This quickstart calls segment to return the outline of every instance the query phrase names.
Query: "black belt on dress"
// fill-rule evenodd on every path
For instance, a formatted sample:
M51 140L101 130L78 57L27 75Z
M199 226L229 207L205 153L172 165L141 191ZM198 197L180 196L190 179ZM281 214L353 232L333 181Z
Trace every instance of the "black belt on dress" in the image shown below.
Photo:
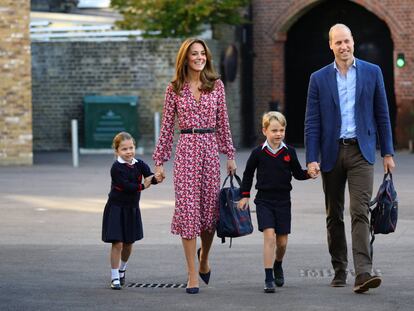
M213 133L215 132L215 128L194 128L192 129L184 129L180 130L180 133L183 134L196 134Z
M340 138L339 141L340 144L345 145L356 145L358 143L357 138Z

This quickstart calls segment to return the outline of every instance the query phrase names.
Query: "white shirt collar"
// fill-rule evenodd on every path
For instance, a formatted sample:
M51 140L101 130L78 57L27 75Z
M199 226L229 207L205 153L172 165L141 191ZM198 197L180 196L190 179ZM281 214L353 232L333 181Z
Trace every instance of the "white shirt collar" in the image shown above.
M137 162L139 162L134 158L133 157L132 163L129 163L124 160L119 156L118 155L117 160L118 162L124 164L126 163L132 165L136 163Z
M288 149L287 148L286 144L282 141L278 149L275 150L271 148L267 140L266 140L262 147L262 151L266 146L273 154L275 154L280 150L283 148L284 148Z

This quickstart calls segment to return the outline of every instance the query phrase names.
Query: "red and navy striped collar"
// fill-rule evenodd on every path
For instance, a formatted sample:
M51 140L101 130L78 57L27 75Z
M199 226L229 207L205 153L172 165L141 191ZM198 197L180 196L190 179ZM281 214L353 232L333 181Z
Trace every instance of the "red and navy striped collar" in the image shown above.
M280 154L281 154L284 149L288 149L287 145L282 141L278 149L276 150L272 149L266 140L264 144L262 146L262 150L272 157L276 157Z
M267 140L262 144L262 151L266 146L267 148L271 153L276 154L283 148L284 148L288 149L287 145L282 141L280 145L279 144L279 148L275 150L272 148L270 146Z

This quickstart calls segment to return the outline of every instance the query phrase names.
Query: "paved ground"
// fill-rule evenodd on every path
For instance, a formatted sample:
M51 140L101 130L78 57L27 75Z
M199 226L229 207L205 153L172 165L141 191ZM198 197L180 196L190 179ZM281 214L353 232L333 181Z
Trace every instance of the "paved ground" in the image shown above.
M113 160L111 155L81 155L79 168L71 168L71 155L67 153L36 153L34 167L0 167L0 310L238 310L413 310L414 298L413 266L414 242L414 192L414 155L401 151L396 157L398 167L394 175L400 202L400 213L397 231L393 234L376 236L373 268L383 277L383 285L378 289L359 296L352 292L353 276L348 277L348 287L335 289L328 286L332 272L326 244L323 199L320 179L294 183L293 198L293 224L285 263L286 285L274 294L264 294L262 290L263 276L261 247L262 237L257 230L251 236L235 239L231 250L217 238L213 247L211 261L212 274L210 286L201 286L200 295L186 295L183 288L137 287L141 284L156 284L144 286L161 286L157 284L186 284L184 258L179 239L168 232L174 203L170 163L167 167L169 173L166 182L145 191L142 198L142 208L145 236L144 240L136 244L128 269L127 282L132 286L119 291L108 290L109 277L108 246L100 241L101 217L109 186L109 168ZM249 152L243 151L238 154L239 173L242 173ZM380 162L375 167L375 189L383 178ZM349 213L347 209L347 229L350 230ZM143 159L152 164L150 156L146 154ZM303 150L299 150L299 154L303 162Z

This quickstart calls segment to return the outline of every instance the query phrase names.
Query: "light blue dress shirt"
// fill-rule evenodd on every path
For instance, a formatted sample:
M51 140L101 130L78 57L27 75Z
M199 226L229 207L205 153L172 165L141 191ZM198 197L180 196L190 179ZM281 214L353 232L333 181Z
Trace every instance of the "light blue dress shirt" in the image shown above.
M354 62L345 75L341 74L335 62L334 63L334 67L336 71L336 76L338 91L340 108L341 112L341 125L340 138L352 138L356 137L355 109L356 76L356 62L354 57Z

